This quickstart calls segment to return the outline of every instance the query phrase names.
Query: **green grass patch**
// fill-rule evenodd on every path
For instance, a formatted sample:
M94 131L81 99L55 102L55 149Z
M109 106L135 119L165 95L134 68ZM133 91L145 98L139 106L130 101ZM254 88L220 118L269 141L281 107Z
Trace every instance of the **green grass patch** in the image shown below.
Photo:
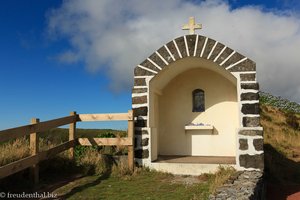
M175 176L168 174L146 170L141 170L141 171L130 176L121 177L113 176L106 177L100 176L90 176L82 178L74 182L72 182L54 191L54 193L58 193L62 198L71 199L103 199L107 200L124 199L136 200L145 199L172 199L176 200L195 199L208 199L210 185L208 180L193 184L189 184L174 182Z

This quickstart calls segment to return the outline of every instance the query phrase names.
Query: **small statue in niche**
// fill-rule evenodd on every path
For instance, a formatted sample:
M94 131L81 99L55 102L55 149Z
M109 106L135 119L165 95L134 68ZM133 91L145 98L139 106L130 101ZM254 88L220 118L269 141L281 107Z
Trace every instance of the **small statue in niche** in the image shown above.
M200 89L195 89L192 94L193 94L193 110L191 111L196 112L204 112L205 110L205 104L204 91Z

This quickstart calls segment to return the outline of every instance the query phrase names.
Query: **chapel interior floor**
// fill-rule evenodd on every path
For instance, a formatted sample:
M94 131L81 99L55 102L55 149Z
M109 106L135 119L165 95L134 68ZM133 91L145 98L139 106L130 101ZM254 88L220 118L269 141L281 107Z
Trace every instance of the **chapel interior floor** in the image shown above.
M225 156L193 156L175 155L159 155L157 159L153 162L162 163L185 163L204 164L236 164L236 162L235 157Z

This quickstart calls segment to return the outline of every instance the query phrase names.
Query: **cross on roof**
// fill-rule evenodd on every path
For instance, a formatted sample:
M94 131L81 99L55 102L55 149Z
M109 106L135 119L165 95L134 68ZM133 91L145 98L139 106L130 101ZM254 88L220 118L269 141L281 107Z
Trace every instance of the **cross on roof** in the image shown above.
M195 34L195 29L202 29L202 25L200 24L195 24L195 17L191 17L189 18L189 22L188 24L184 24L182 28L182 30L189 30L189 34Z

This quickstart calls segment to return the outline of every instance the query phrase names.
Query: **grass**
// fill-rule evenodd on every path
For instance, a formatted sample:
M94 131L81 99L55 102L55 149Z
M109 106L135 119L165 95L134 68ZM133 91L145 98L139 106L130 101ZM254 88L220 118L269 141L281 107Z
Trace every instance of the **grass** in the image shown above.
M290 113L271 106L263 105L261 107L261 123L264 128L264 140L265 144L268 144L275 148L278 151L290 159L296 159L295 155L300 153L300 130L292 126L288 122L289 116L291 115ZM299 119L299 114L291 114L294 116Z
M187 184L183 182L173 181L178 179L178 177L170 174L138 168L136 170L131 176L117 176L113 174L109 177L97 176L88 176L72 182L62 187L55 190L54 193L58 194L60 197L70 199L105 199L109 200L118 199L128 199L132 200L147 199L172 199L176 200L195 199L208 199L209 194L215 190L217 186L224 183L235 171L230 168L221 167L217 174L207 174L197 177L192 177L198 180L198 182L193 184ZM190 178L187 176L181 176L179 179Z
M0 145L0 166L2 166L14 161L18 160L25 157L29 156L30 153L29 148L29 142L24 136L23 138L19 138L17 139L4 144Z

